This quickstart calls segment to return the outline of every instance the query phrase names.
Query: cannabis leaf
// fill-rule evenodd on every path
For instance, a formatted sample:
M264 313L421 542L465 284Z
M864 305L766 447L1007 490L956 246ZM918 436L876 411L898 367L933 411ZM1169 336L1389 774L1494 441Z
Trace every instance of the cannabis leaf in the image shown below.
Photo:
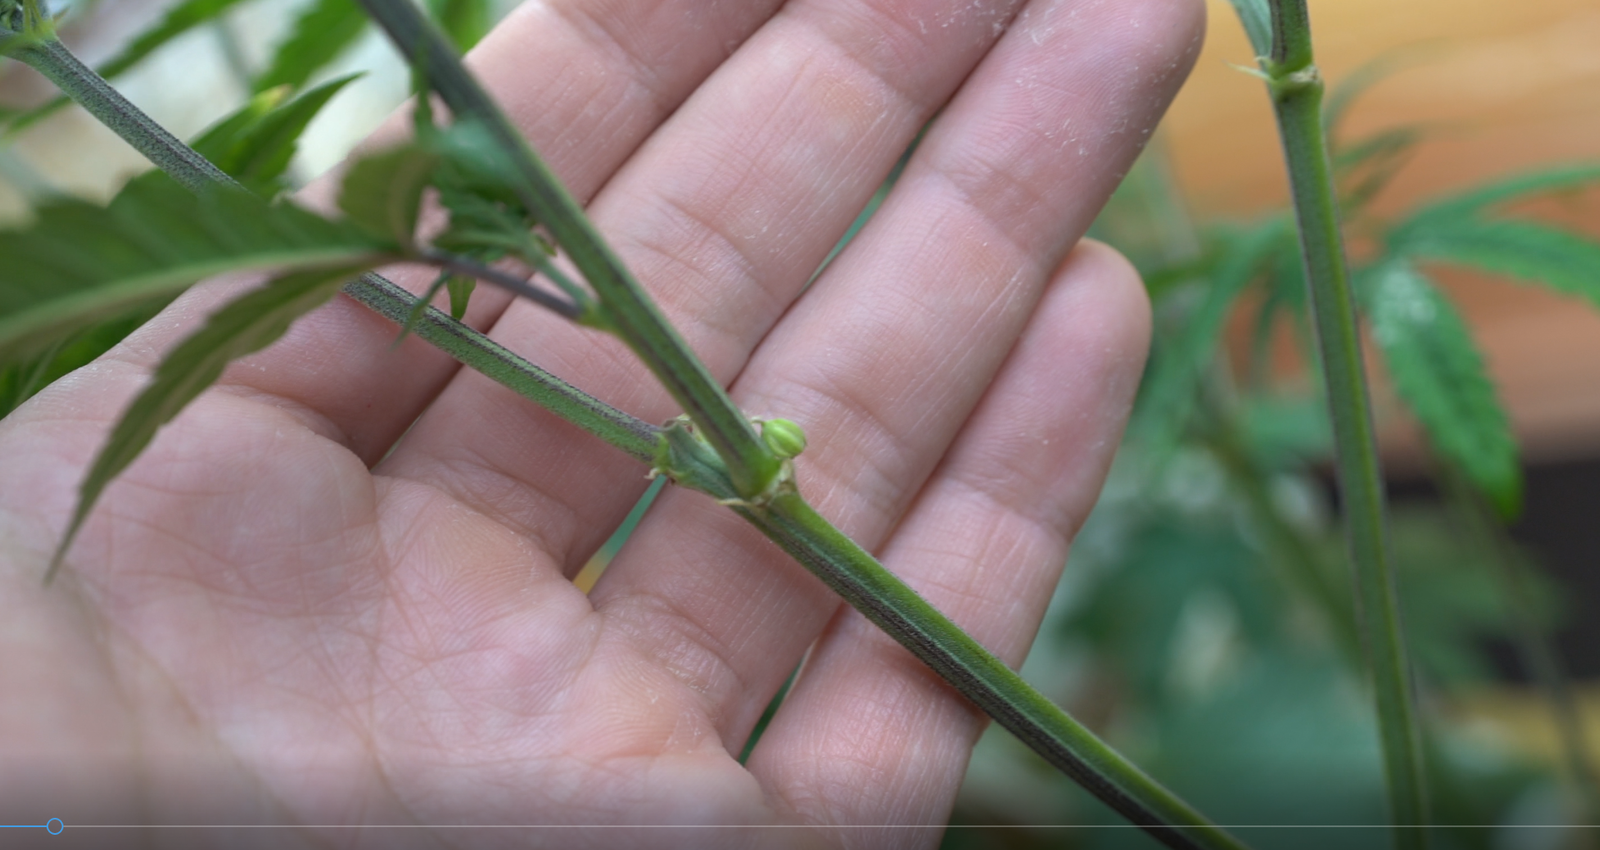
M272 204L238 189L218 189L195 195L164 176L154 175L134 182L105 208L74 199L41 207L36 221L25 230L0 233L0 336L0 363L36 354L80 330L170 297L194 282L224 272L258 269L303 269L377 264L398 254L398 246L343 221L331 221L287 203Z
M366 157L354 164L346 175L339 204L351 222L380 237L409 248L414 246L414 235L424 190L428 187L438 165L438 156L417 145L404 145Z
M1543 285L1564 294L1580 296L1600 307L1600 243L1575 233L1526 221L1482 220L1475 217L1429 218L1391 236L1391 250L1397 255L1465 265Z
M296 19L289 33L276 49L268 68L253 81L253 91L260 92L282 85L298 89L320 70L331 63L355 43L365 29L368 21L366 16L352 0L317 0Z
M207 319L204 325L167 354L155 371L151 381L119 419L107 441L95 459L81 485L77 507L46 574L49 581L104 488L147 447L159 429L216 380L231 360L262 349L279 338L295 319L331 298L341 285L368 266L364 263L290 273L234 300Z
M353 74L336 78L307 91L286 103L281 103L287 88L278 87L256 95L244 108L220 122L191 145L220 169L258 195L270 199L288 188L283 177L298 148L298 141L310 123L336 94L361 75Z
M1503 517L1514 517L1521 508L1522 480L1516 445L1507 417L1465 322L1446 297L1414 266L1397 260L1370 272L1364 292L1374 340L1381 351L1400 397L1422 425L1431 444L1442 458L1464 472L1470 481L1484 492Z

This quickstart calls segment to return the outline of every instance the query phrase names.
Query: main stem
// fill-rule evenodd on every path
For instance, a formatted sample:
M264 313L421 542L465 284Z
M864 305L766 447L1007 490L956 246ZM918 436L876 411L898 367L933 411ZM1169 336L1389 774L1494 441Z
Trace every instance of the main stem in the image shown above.
M1333 429L1337 472L1349 547L1357 584L1357 608L1372 679L1397 847L1425 848L1428 810L1422 753L1394 578L1387 557L1384 492L1360 345L1358 327L1321 113L1324 85L1314 62L1305 0L1272 0L1273 54L1264 61L1288 169Z
M1181 850L1245 850L1243 845L1139 770L1043 696L804 502L797 493L781 490L763 506L737 507L736 511L822 579L841 596L1039 754L1162 843ZM583 393L430 307L412 331L474 368L642 461L653 462L660 430ZM199 187L232 180L149 120L108 85L84 85L77 74L94 74L58 45L20 57L53 79L60 75L74 84L62 88L110 125L139 150L186 185ZM410 293L370 273L345 287L345 292L396 323L404 323L416 302ZM737 501L750 496L734 475L735 464L719 451L717 460L681 482L723 500ZM706 384L686 390L691 397L726 396L674 332L667 338L693 366L677 374L681 380ZM490 103L463 70L457 81L467 91L451 105L458 115L473 115L474 103ZM601 243L599 252L573 254L575 261L616 260ZM553 233L578 230L577 224L547 222ZM647 297L634 283L634 295L659 319ZM382 6L416 15L407 1ZM583 218L575 203L556 213ZM507 153L530 152L520 137ZM441 64L459 69L459 61L451 52ZM746 429L748 420L726 401Z

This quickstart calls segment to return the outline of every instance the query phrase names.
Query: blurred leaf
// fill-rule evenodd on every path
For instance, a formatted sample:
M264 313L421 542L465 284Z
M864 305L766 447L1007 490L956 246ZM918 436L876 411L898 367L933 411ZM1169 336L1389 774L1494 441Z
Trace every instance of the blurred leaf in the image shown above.
M1469 266L1543 285L1562 293L1580 296L1600 306L1600 243L1575 233L1525 221L1484 221L1471 218L1419 218L1403 230L1391 234L1390 249L1394 256L1433 260Z
M1455 220L1473 216L1496 205L1539 195L1580 189L1600 179L1600 165L1587 164L1517 175L1498 182L1476 187L1429 205L1413 213L1409 220L1395 228L1402 231L1438 220Z
M169 352L155 370L152 379L119 420L83 480L76 509L52 562L51 571L55 570L106 485L125 468L150 444L158 429L219 378L229 361L262 349L282 336L294 320L330 299L344 283L368 266L364 263L290 273L237 298L212 315L202 327Z
M1307 393L1297 396L1272 396L1257 394L1240 400L1238 411L1244 446L1260 469L1275 470L1300 467L1330 457L1332 450L1332 431L1324 399L1319 394Z
M470 277L459 275L452 275L447 282L446 287L449 295L451 316L459 321L464 318L469 304L469 299L476 286L476 280Z
M315 0L295 21L288 36L278 46L267 68L253 83L253 91L260 92L283 84L297 90L317 73L336 59L358 39L366 27L368 18L353 0Z
M1503 517L1512 518L1521 510L1522 480L1515 439L1470 331L1451 303L1420 272L1405 263L1391 263L1372 273L1365 294L1373 338L1381 351L1399 396L1422 424L1430 442L1444 460L1457 466L1489 499Z
M244 109L220 123L195 143L194 147L225 172L262 197L271 198L288 188L282 179L298 148L298 142L308 125L340 90L361 75L353 74L334 79L305 92L288 103L277 105L287 88L278 87L256 95Z
M1374 86L1391 76L1403 67L1417 61L1418 53L1414 46L1405 50L1387 52L1367 62L1348 74L1331 87L1325 100L1323 110L1325 131L1331 145L1337 155L1344 147L1341 141L1343 124L1354 102Z
M1347 213L1364 206L1386 186L1405 163L1425 134L1420 127L1402 127L1379 132L1341 150L1334 158L1334 168L1339 181L1340 203Z
M96 72L105 79L113 79L137 65L150 55L173 40L204 24L211 22L237 4L240 0L184 0L171 8L161 20L136 36L117 54L97 67ZM36 108L20 114L10 124L10 132L16 132L48 116L71 102L66 96L60 96Z
M466 53L492 28L493 18L490 0L427 0L427 9L460 52Z
M1268 644L1280 639L1270 581L1263 581L1264 567L1257 552L1246 544L1231 525L1210 522L1204 517L1184 517L1166 509L1140 517L1103 575L1084 591L1077 608L1058 628L1087 643L1104 655L1141 700L1161 699L1168 684L1169 669L1183 639L1184 610L1197 596L1208 593L1226 598L1248 644Z
M103 355L133 331L155 316L171 300L163 297L131 313L85 328L49 348L41 355L0 368L0 417L7 415L39 390Z
M1267 0L1229 0L1243 25L1252 47L1258 58L1270 56L1272 51L1272 32L1271 15Z
M1279 225L1272 223L1222 240L1211 274L1202 278L1201 301L1172 324L1176 329L1176 338L1155 345L1132 432L1158 452L1176 441L1186 423L1202 374L1215 357L1227 319L1238 297L1259 273L1281 236Z
M1193 278L1198 264L1210 265L1211 261L1178 185L1165 132L1157 131L1091 225L1090 235L1112 245L1133 263L1140 273L1152 298L1157 300L1166 289Z
M1478 536L1468 533L1440 508L1399 505L1389 511L1394 562L1404 567L1397 573L1408 641L1421 671L1436 685L1455 686L1484 682L1493 672L1479 646L1486 637L1511 637L1513 629L1502 583L1496 577L1494 560L1501 553L1482 545ZM1548 583L1540 581L1532 587L1535 616L1541 624L1554 619L1558 597Z
M25 229L0 234L0 361L9 361L33 355L94 324L143 309L172 296L196 281L227 271L286 267L311 268L375 262L394 255L396 248L342 222L331 221L287 203L271 204L239 190L218 190L197 196L160 174L131 182L106 208L73 199L41 207L35 222Z
M288 88L280 87L252 95L244 105L214 122L188 142L189 146L214 164L227 158L229 151L246 129L262 119L265 115L282 104L289 95Z
M416 145L404 145L360 159L350 167L345 177L339 199L339 206L354 224L402 246L412 246L423 194L439 163L437 155Z

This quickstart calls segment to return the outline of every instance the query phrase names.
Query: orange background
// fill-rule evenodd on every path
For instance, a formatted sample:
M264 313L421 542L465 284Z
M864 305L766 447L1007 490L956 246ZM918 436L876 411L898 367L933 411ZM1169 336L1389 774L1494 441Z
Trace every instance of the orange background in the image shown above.
M1358 99L1347 120L1347 139L1405 124L1425 124L1432 132L1376 204L1377 213L1392 215L1450 191L1534 168L1581 161L1600 162L1600 3L1595 0L1310 0L1318 63L1332 86L1369 61L1393 58L1400 67ZM1600 311L1584 302L1469 273L1440 269L1438 277L1458 297L1474 326L1530 460L1600 453ZM1252 65L1252 51L1228 3L1210 2L1210 28L1204 52L1165 124L1179 182L1198 217L1253 214L1286 204L1286 185L1271 113L1260 81L1229 66ZM1600 192L1543 202L1529 211L1600 236ZM1415 445L1415 433L1404 423L1390 422L1385 441L1402 462Z

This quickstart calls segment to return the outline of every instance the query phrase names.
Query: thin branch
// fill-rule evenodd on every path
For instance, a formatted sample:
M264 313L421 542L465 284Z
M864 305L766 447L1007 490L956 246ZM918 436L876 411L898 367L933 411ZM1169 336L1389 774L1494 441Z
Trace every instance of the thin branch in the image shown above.
M477 262L469 258L435 249L424 249L418 258L441 269L472 277L526 298L570 320L575 320L583 314L583 308L579 305L550 292L531 285L527 279Z

